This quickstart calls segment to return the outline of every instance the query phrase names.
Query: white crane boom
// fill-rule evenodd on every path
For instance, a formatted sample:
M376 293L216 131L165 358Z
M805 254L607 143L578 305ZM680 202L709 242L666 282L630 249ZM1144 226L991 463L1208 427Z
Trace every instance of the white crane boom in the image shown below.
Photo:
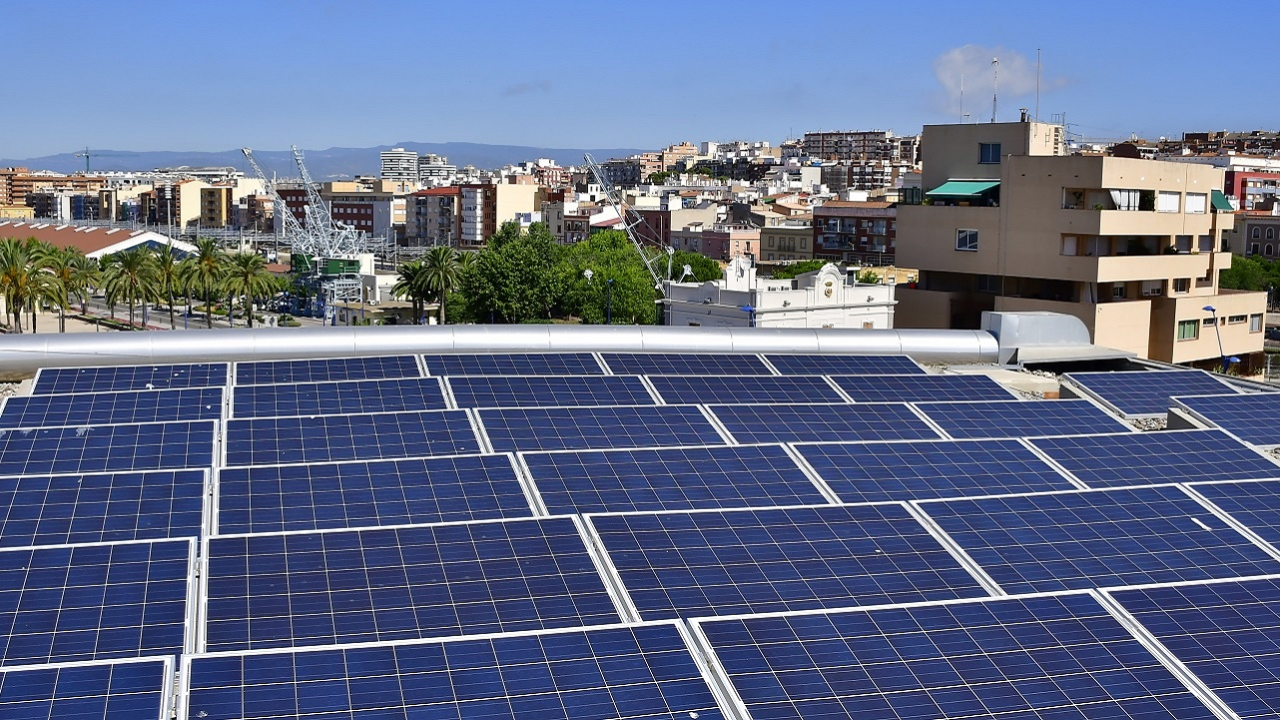
M622 223L624 231L636 250L655 284L655 290L665 294L663 279L654 268L663 260L663 254L649 254L633 229L637 226L642 225L649 227L647 222L634 209L621 203L614 188L604 176L603 172L590 154L585 154L584 159L594 179L604 192L607 199L617 214ZM674 252L674 247L665 246L667 266L667 280L670 280L672 259Z

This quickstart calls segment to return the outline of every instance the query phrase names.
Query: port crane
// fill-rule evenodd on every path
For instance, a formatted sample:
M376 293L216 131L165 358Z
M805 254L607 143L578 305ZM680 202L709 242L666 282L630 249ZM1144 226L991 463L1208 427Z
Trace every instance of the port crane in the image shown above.
M625 233L640 256L654 283L654 289L661 294L665 294L664 278L660 276L657 269L664 258L664 254L648 251L634 229L639 226L650 227L645 219L630 206L622 203L615 188L605 177L603 171L590 154L585 154L584 160L595 182L600 186L606 198L620 219ZM671 279L674 248L668 244L665 248L666 272L665 280Z

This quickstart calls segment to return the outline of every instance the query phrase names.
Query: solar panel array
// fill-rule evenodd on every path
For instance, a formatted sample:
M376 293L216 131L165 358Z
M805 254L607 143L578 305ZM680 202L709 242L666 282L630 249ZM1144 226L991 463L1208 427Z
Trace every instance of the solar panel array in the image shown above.
M1264 419L1280 412L1270 395L1242 393L1204 373L1178 371L1118 374L1088 400L1024 400L984 375L937 374L903 356L545 352L244 361L239 363L43 370L30 397L11 397L0 410L0 717L196 718L449 717L728 720L816 717L1200 718L1273 716L1280 705L1280 464L1257 446L1280 444ZM1143 398L1227 429L1134 432L1114 408Z
M1169 407L1171 397L1177 395L1205 395L1235 393L1234 388L1219 380L1209 373L1198 370L1171 370L1150 372L1097 372L1071 373L1064 376L1066 382L1112 407L1125 416L1136 416L1164 415Z

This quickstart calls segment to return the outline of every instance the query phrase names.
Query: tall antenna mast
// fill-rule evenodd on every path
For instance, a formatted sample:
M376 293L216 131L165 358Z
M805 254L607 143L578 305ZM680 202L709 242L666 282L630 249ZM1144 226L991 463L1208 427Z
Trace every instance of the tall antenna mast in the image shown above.
M991 63L993 71L993 101L991 123L995 123L997 114L998 82L998 58L993 58Z
M1036 85L1035 119L1038 121L1039 117L1040 86L1041 84L1041 51L1038 47L1037 52L1037 62Z

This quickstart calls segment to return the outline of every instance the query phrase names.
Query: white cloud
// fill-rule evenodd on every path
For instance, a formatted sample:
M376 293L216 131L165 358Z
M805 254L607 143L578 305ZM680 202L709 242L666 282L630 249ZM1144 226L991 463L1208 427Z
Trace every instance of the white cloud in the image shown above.
M943 52L933 62L935 75L944 92L947 113L959 115L962 109L961 96L963 87L963 109L976 119L989 120L991 99L995 88L993 70L998 71L998 87L1000 99L1001 119L1009 119L1012 115L1006 110L1016 107L1015 101L1034 95L1036 87L1036 60L1009 48L966 45ZM1042 78L1041 92L1062 86L1065 81L1060 78ZM998 65L993 66L992 59L998 59Z

